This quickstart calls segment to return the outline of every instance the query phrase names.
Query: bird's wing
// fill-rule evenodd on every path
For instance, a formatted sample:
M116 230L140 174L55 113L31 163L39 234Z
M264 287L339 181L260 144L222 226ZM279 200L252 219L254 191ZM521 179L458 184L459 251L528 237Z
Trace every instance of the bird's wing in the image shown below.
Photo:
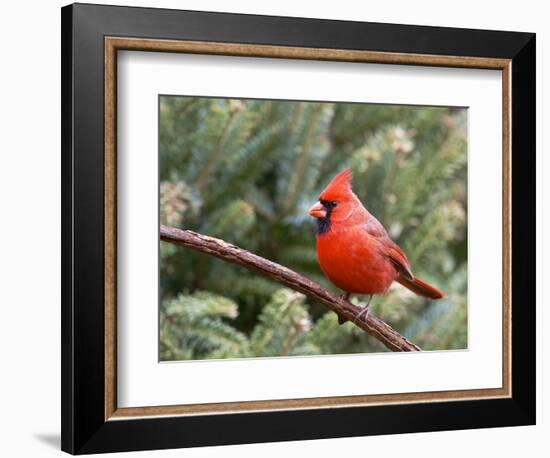
M368 234L378 240L383 252L389 259L400 274L407 279L412 280L414 277L411 271L409 262L405 254L400 247L391 240L384 227L377 219L371 216L368 221L363 227Z
M363 227L366 232L370 235L376 238L387 238L388 236L386 231L383 225L374 217L370 216L367 222L364 223Z
M410 280L415 279L410 269L410 265L406 256L404 252L400 249L401 248L389 239L390 244L388 244L386 254L397 270L403 277Z

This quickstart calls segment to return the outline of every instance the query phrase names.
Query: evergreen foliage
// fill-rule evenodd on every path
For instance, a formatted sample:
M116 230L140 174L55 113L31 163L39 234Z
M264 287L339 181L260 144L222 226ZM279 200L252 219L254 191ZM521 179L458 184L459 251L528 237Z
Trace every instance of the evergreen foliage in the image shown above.
M306 211L330 179L347 165L354 171L354 191L408 255L415 274L446 292L449 298L430 302L395 284L385 296L374 297L371 310L424 349L466 348L467 344L467 289L466 190L467 172L466 111L462 109L361 104L247 100L162 96L160 103L160 222L218 237L302 273L330 289L337 290L324 278L316 259L314 223ZM295 292L247 270L202 254L161 242L161 360L346 353L385 351L381 344L350 323L339 326L335 314ZM353 297L356 303L367 300L363 297Z

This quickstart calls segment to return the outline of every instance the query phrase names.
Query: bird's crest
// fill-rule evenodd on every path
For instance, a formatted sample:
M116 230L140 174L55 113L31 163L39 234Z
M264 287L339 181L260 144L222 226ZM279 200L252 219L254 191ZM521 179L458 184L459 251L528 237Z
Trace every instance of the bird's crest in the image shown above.
M346 198L353 194L351 186L352 178L352 173L349 168L345 168L343 171L336 175L323 191L320 196L321 199L329 201L341 199Z

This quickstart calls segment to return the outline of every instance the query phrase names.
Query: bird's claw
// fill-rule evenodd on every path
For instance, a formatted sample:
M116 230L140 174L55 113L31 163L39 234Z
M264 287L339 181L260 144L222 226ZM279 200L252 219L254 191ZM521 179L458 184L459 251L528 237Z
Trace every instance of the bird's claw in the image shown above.
M350 293L349 292L345 292L340 295L340 298L345 300L348 301L350 296Z
M363 308L356 316L354 319L354 324L356 323L358 319L362 321L366 321L369 315L370 306L373 296L373 294L371 294L367 303Z
M357 320L362 321L366 321L369 315L370 311L370 307L368 306L366 306L357 314L354 320L354 324Z
M341 325L348 321L348 317L347 319L345 316L338 314L338 324ZM347 301L349 300L350 293L349 292L345 292L340 295L340 298Z
M354 325L358 320L362 321L366 321L369 315L370 308L370 304L372 299L372 295L371 295L365 307L358 313L354 319Z

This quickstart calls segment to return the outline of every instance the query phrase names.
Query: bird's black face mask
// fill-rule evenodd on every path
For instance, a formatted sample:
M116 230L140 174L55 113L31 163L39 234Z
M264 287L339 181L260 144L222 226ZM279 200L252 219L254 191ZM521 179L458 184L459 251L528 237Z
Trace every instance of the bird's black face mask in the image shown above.
M325 217L321 218L316 218L317 230L317 235L322 235L330 230L330 219L331 213L336 204L335 202L326 201L324 200L320 200L320 204L321 203L325 209L326 213Z

